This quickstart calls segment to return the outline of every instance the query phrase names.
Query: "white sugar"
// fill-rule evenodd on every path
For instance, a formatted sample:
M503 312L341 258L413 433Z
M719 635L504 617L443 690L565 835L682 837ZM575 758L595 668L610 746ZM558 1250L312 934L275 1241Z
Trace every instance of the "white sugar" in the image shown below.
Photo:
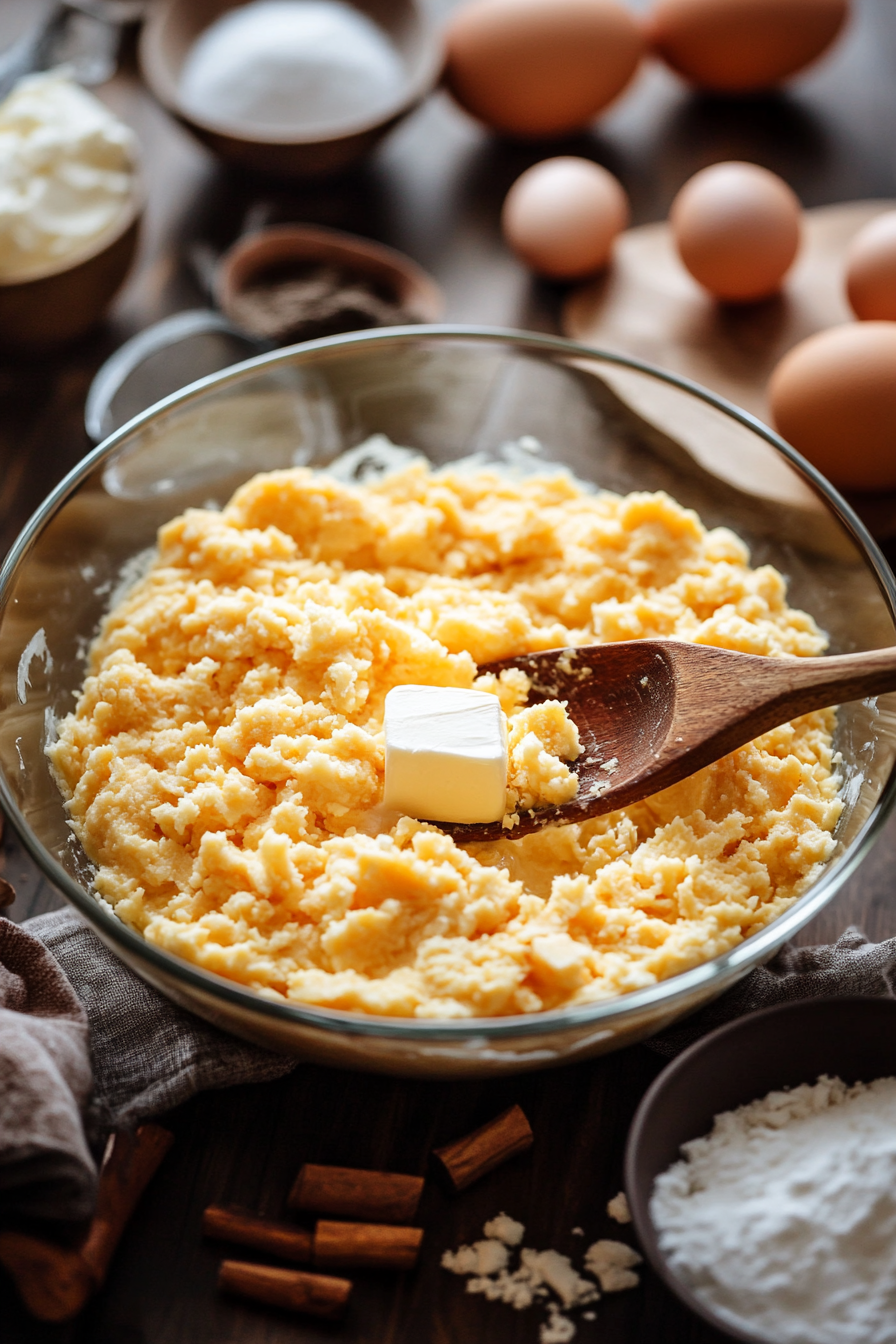
M364 118L384 114L399 101L407 79L400 56L383 30L364 14L342 0L255 0L223 14L201 33L187 55L181 75L179 94L183 109L200 119L281 134L291 132L337 132Z

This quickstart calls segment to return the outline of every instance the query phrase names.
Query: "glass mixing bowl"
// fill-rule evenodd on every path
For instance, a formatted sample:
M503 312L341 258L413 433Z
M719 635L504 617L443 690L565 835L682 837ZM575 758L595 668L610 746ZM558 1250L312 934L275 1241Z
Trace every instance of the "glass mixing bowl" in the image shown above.
M633 360L546 337L457 327L415 327L336 337L266 354L201 380L137 417L88 456L50 496L16 541L0 574L0 792L3 806L39 866L118 957L172 1000L244 1038L328 1063L409 1075L456 1076L520 1071L576 1060L634 1042L703 1004L771 955L828 902L865 853L894 797L895 696L850 703L839 711L836 744L842 758L844 808L833 855L813 884L786 913L726 954L651 987L607 1001L533 1015L459 1021L382 1018L271 1001L146 943L91 894L91 865L72 833L43 749L57 717L70 710L84 675L86 650L101 617L155 541L157 527L189 506L220 505L254 472L303 464L324 467L377 434L419 450L437 466L472 453L519 469L562 463L582 479L616 492L662 489L697 511L707 526L728 525L750 545L754 564L771 563L788 577L791 604L809 611L828 633L832 654L895 644L896 585L874 542L835 491L771 431L706 391ZM341 474L361 481L379 466L377 453L360 452L342 458Z

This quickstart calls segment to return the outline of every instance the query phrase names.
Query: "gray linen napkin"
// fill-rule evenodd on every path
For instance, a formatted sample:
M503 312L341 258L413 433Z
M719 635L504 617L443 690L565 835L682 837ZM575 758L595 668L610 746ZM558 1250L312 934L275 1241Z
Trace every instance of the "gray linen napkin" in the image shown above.
M0 1205L5 1211L74 1220L90 1215L95 1194L96 1169L84 1135L81 1112L91 1091L87 1015L59 966L39 940L5 918L0 918Z
M704 1009L645 1042L648 1047L670 1059L702 1036L737 1017L781 1003L817 997L842 996L896 997L896 937L874 945L858 928L850 926L834 944L801 948L787 945L767 964L758 968Z
M145 1117L161 1114L202 1090L276 1079L295 1069L297 1061L240 1041L175 1006L121 963L69 907L27 920L22 926L51 951L71 983L88 1016L94 1087L87 1118L90 1134L133 1125Z

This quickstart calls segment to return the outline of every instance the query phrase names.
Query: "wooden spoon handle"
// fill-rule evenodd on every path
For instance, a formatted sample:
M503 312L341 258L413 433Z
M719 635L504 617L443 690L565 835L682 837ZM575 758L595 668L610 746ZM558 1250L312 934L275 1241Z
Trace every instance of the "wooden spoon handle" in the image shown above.
M820 658L777 659L681 644L667 645L667 652L674 669L678 686L674 736L663 753L667 760L696 749L695 770L702 762L700 758L715 759L779 724L817 709L896 690L896 648Z

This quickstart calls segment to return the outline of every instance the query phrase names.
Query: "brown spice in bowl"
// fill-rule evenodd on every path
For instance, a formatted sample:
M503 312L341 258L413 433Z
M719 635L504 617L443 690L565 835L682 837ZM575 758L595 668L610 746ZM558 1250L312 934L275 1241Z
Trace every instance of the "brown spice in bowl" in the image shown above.
M345 268L329 265L307 265L270 272L234 295L230 309L234 319L247 333L281 343L378 326L407 324L419 320L379 286L375 286Z

